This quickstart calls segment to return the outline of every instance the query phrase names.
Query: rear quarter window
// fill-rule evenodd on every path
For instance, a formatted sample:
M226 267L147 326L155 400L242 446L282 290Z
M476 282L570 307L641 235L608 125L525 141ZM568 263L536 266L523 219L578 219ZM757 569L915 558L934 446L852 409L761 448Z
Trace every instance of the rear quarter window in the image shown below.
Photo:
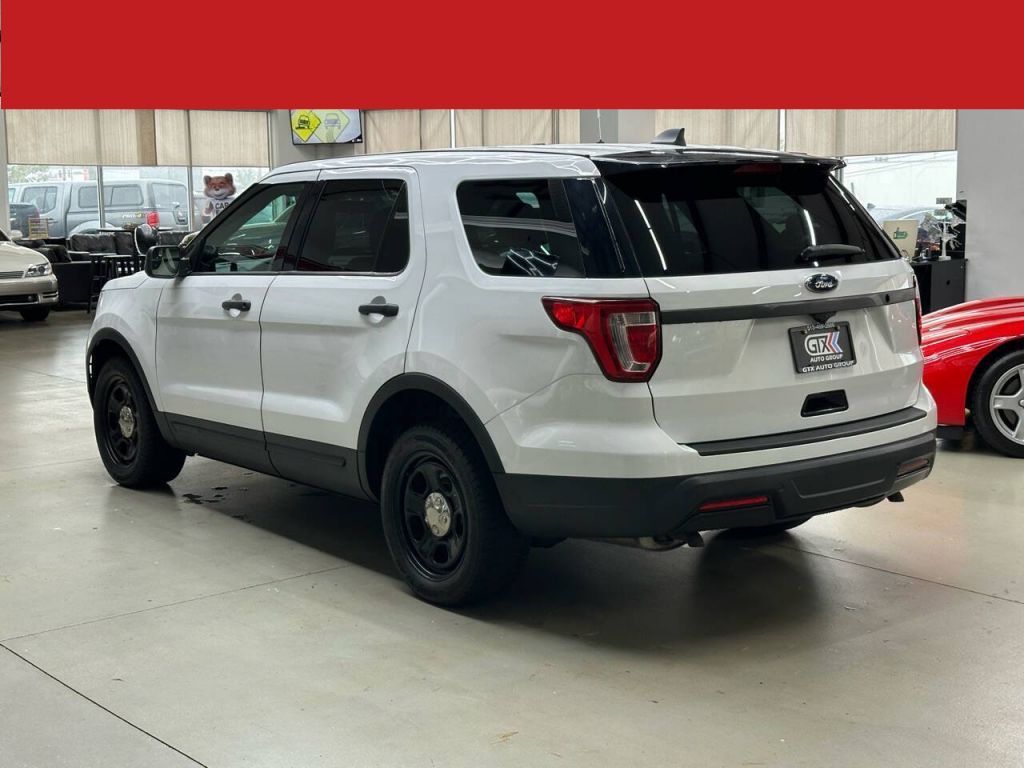
M463 228L474 259L482 271L492 275L573 278L623 275L623 262L614 246L605 214L598 201L594 179L539 178L535 179L505 179L465 181L458 185L457 198Z

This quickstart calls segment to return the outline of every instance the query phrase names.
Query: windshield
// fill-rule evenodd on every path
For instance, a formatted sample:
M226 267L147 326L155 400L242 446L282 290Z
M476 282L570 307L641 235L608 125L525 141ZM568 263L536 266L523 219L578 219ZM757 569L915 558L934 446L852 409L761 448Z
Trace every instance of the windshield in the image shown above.
M627 237L645 276L672 276L790 269L815 266L814 253L828 253L829 264L866 262L899 257L875 225L821 166L772 163L756 163L682 166L638 169L616 163L599 163ZM827 245L855 246L847 249L810 249Z

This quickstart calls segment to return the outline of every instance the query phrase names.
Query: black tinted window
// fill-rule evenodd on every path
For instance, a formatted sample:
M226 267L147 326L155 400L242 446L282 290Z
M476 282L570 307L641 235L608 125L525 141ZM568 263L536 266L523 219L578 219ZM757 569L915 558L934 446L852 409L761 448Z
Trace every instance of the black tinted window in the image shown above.
M353 180L349 181L331 181L326 184L313 216L296 268L303 271L353 272L360 273L394 273L402 271L408 263L410 243L407 189L404 182L397 180Z
M586 277L581 247L562 180L558 179L517 179L511 180L466 181L458 186L457 197L462 221L470 247L477 263L485 273L498 275L561 277Z
M811 245L851 245L863 248L864 254L828 258L829 263L856 263L896 257L873 225L854 205L823 167L760 163L756 164L628 170L609 164L603 168L617 210L644 275L685 275L789 269L813 264L802 254Z

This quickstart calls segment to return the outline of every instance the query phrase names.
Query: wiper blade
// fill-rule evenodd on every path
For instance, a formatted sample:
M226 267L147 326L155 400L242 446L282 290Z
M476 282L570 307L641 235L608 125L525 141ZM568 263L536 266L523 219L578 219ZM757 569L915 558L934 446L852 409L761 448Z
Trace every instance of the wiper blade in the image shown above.
M801 263L840 259L852 262L854 258L865 254L863 247L843 244L821 244L808 246L803 249L796 261Z

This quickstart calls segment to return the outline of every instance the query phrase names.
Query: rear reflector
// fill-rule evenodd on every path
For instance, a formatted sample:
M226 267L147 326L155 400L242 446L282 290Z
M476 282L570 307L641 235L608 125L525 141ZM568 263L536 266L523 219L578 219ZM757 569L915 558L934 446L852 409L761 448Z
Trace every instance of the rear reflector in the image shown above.
M760 495L758 496L743 497L732 499L727 499L702 503L698 509L701 512L707 512L767 505L770 501L766 495Z
M651 299L619 300L544 297L542 301L547 312L557 327L583 336L587 341L604 375L612 381L629 382L648 381L657 367L661 353L661 330L658 304Z

